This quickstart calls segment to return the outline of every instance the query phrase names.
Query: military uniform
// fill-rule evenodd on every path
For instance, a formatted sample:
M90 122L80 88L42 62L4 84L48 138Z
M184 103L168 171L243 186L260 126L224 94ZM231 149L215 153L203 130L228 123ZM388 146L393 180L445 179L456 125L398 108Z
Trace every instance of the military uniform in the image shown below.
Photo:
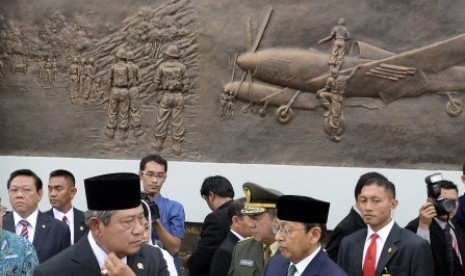
M256 276L261 275L264 269L266 262L264 255L265 255L264 244L258 241L253 238L249 238L240 242L234 247L231 264L228 274L230 276L234 275L241 276ZM276 203L278 199L282 194L281 192L271 189L265 188L253 183L244 183L243 188L246 198L245 208L241 211L244 215L253 216L259 215L270 210L276 209ZM271 249L271 255L269 256L279 254L277 250L277 243L273 242L270 246L276 250Z

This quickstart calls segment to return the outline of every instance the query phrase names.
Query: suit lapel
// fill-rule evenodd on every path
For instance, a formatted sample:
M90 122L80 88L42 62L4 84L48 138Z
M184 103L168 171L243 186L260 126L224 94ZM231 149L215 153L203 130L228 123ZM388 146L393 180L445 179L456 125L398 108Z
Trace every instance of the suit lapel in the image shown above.
M400 239L401 233L400 228L395 222L389 234L382 250L381 253L376 270L376 275L381 274L383 270L387 265L390 259L395 255L398 250L398 248L396 244Z
M86 227L84 221L84 217L77 209L73 208L74 216L74 242L76 242L84 235L86 231Z
M7 230L11 232L16 233L16 229L15 229L13 213L11 212L6 215L4 215L3 220L3 229Z
M364 247L367 234L367 229L363 231L355 237L354 245L354 249L347 249L350 251L349 254L353 254L353 259L355 263L355 265L353 265L355 271L355 275L362 275L362 271L363 255Z
M305 276L318 275L324 260L324 254L322 250L321 249L309 264L306 268L302 274L302 276Z
M136 275L140 276L147 275L147 263L145 259L141 254L142 250L142 247L137 254L127 256L127 263L128 265Z
M72 270L73 275L79 276L80 275L100 275L101 271L97 260L91 248L87 237L83 237L80 241L72 246L75 247L73 256L71 256L70 261L76 264L77 269Z
M36 250L36 251L40 251L40 249L46 239L46 237L50 227L49 226L50 220L55 219L38 211L38 213L36 226L34 232L34 237L33 244Z

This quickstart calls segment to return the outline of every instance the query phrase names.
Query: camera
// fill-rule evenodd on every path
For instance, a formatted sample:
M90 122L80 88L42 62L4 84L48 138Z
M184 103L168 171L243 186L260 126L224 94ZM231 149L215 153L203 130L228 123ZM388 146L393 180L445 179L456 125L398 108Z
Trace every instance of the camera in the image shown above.
M141 192L141 199L145 201L147 204L149 208L152 222L155 220L160 218L159 209L157 204L149 198L148 194L144 192Z
M442 173L436 173L426 177L425 180L427 187L428 196L432 199L432 203L433 203L436 210L437 216L449 214L453 212L455 208L455 201L446 199L440 197L441 193L441 182L443 179Z

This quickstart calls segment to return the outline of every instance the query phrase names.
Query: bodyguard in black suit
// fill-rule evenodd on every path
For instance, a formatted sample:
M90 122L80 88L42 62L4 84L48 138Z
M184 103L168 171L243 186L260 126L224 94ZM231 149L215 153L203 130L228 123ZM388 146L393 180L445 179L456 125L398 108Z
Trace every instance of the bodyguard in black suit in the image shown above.
M212 212L205 217L197 247L190 257L187 261L189 271L191 276L206 275L210 275L210 268L211 260L217 248L226 237L230 229L230 221L228 217L228 206L233 202L234 192L232 185L227 179L221 176L214 176L205 178L200 191L201 196L207 203Z
M249 217L241 213L241 212L245 205L245 198L236 199L236 200L228 206L228 216L230 220L230 231L227 236L222 242L216 250L214 255L211 261L210 272L210 276L227 276L231 263L233 250L235 245L241 240L252 235L250 226L249 221Z
M378 179L373 179L367 181L362 187L361 192L358 198L363 218L368 227L343 238L339 250L337 262L350 276L356 276L365 275L379 276L383 274L402 276L433 276L433 259L427 241L419 237L408 230L399 227L393 220L391 215L398 204L396 197L394 184L386 180Z
M419 213L419 217L411 221L406 227L407 228L430 242L430 246L434 261L434 271L435 275L454 276L465 275L465 271L463 265L463 261L465 261L465 233L464 229L454 222L452 220L457 210L457 204L454 210L450 213L448 218L447 212L439 210L439 215L430 198L420 209ZM457 203L458 195L458 190L456 185L452 182L443 180L438 182L441 188L440 197ZM449 234L451 238L455 238L457 242L458 252L454 251L452 240L450 244L447 243L445 230L446 224L449 224Z
M55 255L70 245L70 231L66 224L40 212L37 208L43 194L42 186L42 182L38 176L30 170L25 169L15 171L11 174L7 184L10 203L14 211L4 216L3 229L25 236L27 231L27 238L34 246L40 263ZM25 227L21 224L21 220L27 220L27 226Z
M73 174L66 170L61 169L50 172L48 188L48 195L50 203L53 208L44 213L68 224L71 232L71 244L75 243L83 236L87 233L87 228L84 222L84 212L81 211L73 207L72 202L77 192L77 188L75 186L75 178Z
M74 245L37 267L34 272L34 276L58 275L62 276L81 275L130 275L149 276L169 276L165 261L160 250L144 243L144 236L146 220L144 215L144 211L141 205L139 176L132 173L116 173L85 179L85 185L87 202L89 210L88 224L89 228L89 233Z
M354 196L355 194L355 205L351 209L349 213L334 229L331 233L327 244L326 249L328 256L336 262L339 248L341 240L346 236L351 234L361 229L365 229L366 225L362 218L357 199L359 194L360 194L362 185L367 181L371 179L382 179L387 180L387 178L381 174L377 172L369 172L360 176L360 177L355 187Z

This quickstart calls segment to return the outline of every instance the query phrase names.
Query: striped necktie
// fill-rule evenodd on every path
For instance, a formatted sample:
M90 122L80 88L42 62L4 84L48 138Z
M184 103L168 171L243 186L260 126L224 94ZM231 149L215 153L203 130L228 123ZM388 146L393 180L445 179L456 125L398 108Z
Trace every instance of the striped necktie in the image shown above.
M69 225L69 221L67 217L65 216L63 216L62 221L68 225Z
M27 220L23 219L19 222L23 227L21 231L21 234L20 235L26 239L28 239L28 231L27 227L29 223L28 222Z

